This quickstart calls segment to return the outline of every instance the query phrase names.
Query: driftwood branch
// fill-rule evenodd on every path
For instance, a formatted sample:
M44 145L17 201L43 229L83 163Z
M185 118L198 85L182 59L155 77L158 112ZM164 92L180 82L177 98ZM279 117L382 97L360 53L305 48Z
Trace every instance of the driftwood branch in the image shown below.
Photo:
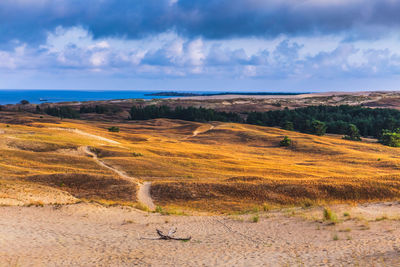
M169 234L164 234L161 230L157 229L156 230L157 233L159 237L141 237L140 239L158 240L171 240L186 241L190 241L191 239L191 237L184 238L180 238L172 236L176 231L176 228L172 228L168 233Z

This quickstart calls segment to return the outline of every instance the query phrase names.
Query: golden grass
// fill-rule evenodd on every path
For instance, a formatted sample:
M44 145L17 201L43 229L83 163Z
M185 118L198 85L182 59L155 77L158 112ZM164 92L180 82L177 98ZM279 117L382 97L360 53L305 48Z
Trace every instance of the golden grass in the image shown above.
M75 174L92 176L110 177L114 175L109 169L101 167L79 149L83 146L89 146L106 163L126 172L130 176L153 182L151 193L157 204L165 207L172 206L211 211L238 211L258 209L262 210L263 205L302 205L306 203L319 204L343 202L359 202L400 198L400 162L399 149L387 147L372 142L352 142L333 135L319 137L275 128L229 123L213 123L217 126L208 132L209 124L164 119L136 122L131 121L115 123L73 120L60 120L45 116L42 120L34 116L17 113L12 117L14 125L4 119L0 126L0 178L7 179L26 180L43 183L43 181L30 180L26 177L50 177L62 174ZM290 148L279 147L279 142L287 134L296 144ZM120 127L120 133L111 133L106 129L112 126ZM200 132L197 136L191 136L196 129ZM94 192L105 188L93 188ZM79 129L78 133L70 129ZM26 124L17 124L22 121Z
M38 183L54 187L67 192L77 198L99 201L112 201L115 203L134 203L136 200L136 185L128 181L119 178L119 177L100 175L74 174L53 174L51 175L45 175L29 176L22 179L26 180L30 182Z

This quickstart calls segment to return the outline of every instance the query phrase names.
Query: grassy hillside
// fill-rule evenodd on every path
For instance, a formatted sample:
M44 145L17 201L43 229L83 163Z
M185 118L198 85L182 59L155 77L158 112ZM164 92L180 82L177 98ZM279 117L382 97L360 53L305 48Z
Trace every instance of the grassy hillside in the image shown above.
M399 149L382 146L371 141L356 142L344 140L339 136L315 136L273 128L233 123L213 123L209 124L163 119L117 123L107 123L77 120L60 120L52 117L2 112L0 116L0 203L23 204L39 201L46 203L68 203L84 199L110 203L130 204L135 202L136 185L119 177L107 168L100 166L90 157L86 155L83 148L88 146L105 163L141 180L152 182L151 193L156 205L214 211L243 211L281 205L306 205L330 202L358 202L399 198L400 194L400 162ZM279 142L287 134L295 143L289 148L280 147ZM112 126L120 127L120 133L111 133L106 129Z

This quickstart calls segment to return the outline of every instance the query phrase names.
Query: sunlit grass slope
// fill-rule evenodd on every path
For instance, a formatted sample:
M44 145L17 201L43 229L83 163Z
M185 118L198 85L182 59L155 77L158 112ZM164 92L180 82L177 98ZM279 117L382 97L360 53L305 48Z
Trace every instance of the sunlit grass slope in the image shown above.
M90 199L128 203L136 201L134 185L120 179L110 170L100 166L83 152L82 146L90 146L102 161L136 178L152 182L151 194L157 205L217 211L243 210L278 205L304 205L331 202L354 202L393 199L400 197L400 150L369 142L356 142L344 140L339 136L315 136L273 128L231 123L198 123L163 119L135 122L106 123L93 121L63 120L48 117L14 114L6 114L0 114L0 175L3 184L16 187L36 188L39 184L43 188L50 188L62 194L67 194L76 199ZM294 142L294 146L289 148L280 147L279 142L287 134ZM107 130L111 126L120 127L120 133L112 133ZM1 189L3 198L12 198L13 196ZM15 199L22 201L24 193L17 193ZM101 178L107 182L100 183Z

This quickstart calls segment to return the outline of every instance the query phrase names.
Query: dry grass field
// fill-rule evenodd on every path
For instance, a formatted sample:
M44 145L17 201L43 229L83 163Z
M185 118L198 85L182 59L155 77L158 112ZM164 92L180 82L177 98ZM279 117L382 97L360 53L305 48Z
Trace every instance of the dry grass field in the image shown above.
M0 111L0 204L30 205L75 203L84 200L108 204L118 204L135 205L137 184L120 176L115 172L99 164L85 152L86 147L95 153L99 160L131 177L152 183L150 192L155 204L166 210L174 210L218 212L243 212L265 210L280 206L306 206L333 203L350 203L399 199L400 195L400 155L398 149L383 146L370 140L358 142L344 140L339 136L316 136L272 128L241 124L213 122L201 123L162 119L143 121L124 121L116 123L82 120L62 120L53 117ZM279 142L287 134L295 143L289 148L280 147ZM120 127L120 132L112 133L106 129L112 126Z

